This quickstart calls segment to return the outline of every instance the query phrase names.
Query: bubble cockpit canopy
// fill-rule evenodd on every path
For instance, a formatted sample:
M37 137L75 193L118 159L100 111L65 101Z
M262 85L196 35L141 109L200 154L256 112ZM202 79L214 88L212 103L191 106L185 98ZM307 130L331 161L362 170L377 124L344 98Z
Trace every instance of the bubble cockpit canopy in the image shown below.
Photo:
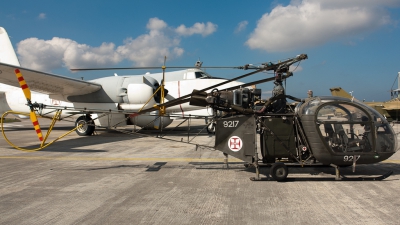
M299 104L296 108L296 113L301 117L308 118L312 117L314 121L320 136L325 142L331 152L338 154L376 153L388 153L397 151L398 146L397 137L393 129L384 117L374 109L357 101L353 101L346 98L331 96L325 97L316 97L309 99L304 104Z

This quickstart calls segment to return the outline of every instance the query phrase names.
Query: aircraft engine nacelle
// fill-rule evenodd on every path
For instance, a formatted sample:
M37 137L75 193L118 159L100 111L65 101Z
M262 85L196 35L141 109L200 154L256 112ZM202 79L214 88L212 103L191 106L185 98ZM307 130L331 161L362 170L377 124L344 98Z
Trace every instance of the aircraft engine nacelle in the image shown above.
M161 123L163 128L171 124L173 121L174 120L167 116L157 118L157 116L156 115L152 115L144 114L146 115L141 115L131 118L130 117L130 122L133 124L146 129L154 129L155 125L160 126Z
M147 106L152 106L156 103L153 97L150 96L152 96L154 91L152 87L146 84L139 84L133 83L128 85L127 90L128 102L125 103L137 105L136 104L143 106L148 100ZM149 107L144 107L147 108Z

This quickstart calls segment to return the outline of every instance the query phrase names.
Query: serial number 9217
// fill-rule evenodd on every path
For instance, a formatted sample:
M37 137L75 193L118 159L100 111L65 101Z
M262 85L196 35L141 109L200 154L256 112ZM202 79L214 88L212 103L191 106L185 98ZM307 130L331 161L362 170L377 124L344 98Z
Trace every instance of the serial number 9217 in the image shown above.
M226 128L233 128L238 126L239 122L240 121L224 121L223 123L223 127Z

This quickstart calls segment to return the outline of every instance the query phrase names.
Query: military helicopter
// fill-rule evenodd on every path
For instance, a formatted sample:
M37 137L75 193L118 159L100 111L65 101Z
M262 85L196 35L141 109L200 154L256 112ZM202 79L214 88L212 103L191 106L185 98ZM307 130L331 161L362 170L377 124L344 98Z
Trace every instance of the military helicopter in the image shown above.
M219 118L214 118L216 122L215 139L215 149L244 161L255 166L257 175L253 180L261 180L259 170L260 164L272 164L270 174L276 181L282 181L286 179L289 172L286 163L295 163L302 166L309 165L329 165L335 168L336 180L341 180L339 167L353 166L353 173L357 164L370 164L380 162L389 158L398 150L397 136L387 120L379 113L368 105L345 98L329 96L300 99L286 94L282 82L294 74L289 71L289 66L296 62L307 59L307 55L303 54L276 64L266 63L263 68L254 68L258 72L266 70L274 70L275 78L263 80L263 82L274 80L273 96L261 106L256 103L261 97L261 89L233 88L226 90L218 90L215 86L209 94L205 90L193 91L189 101L191 105L206 106L213 107L215 116L217 111L224 111L226 116ZM259 133L262 159L259 159L256 143L257 133ZM378 180L384 179L392 174L391 170L384 175L370 179ZM298 101L297 105L293 107L287 103L287 99ZM254 72L242 76L252 75Z
M246 65L241 69L253 69L254 71L209 87L201 90L195 90L191 93L159 105L129 114L130 119L162 107L166 108L185 103L196 106L209 106L214 110L215 134L215 149L223 152L225 156L229 155L242 160L256 168L256 176L250 179L255 180L261 180L259 166L272 164L270 171L271 177L278 181L284 181L289 173L287 163L294 163L302 166L311 165L329 165L335 168L336 180L344 179L340 176L339 167L353 166L353 172L357 164L368 164L377 163L387 159L398 150L397 136L385 118L374 109L360 102L340 97L331 96L300 99L287 94L281 82L294 75L288 68L293 64L309 58L305 53L277 63L267 62L258 67ZM257 73L274 70L276 76L219 90L220 86ZM261 89L242 88L274 80L273 96L265 102L260 103L261 95ZM390 176L392 172L387 173L372 180L380 180ZM257 146L257 137L260 141L261 158L259 158ZM28 104L33 114L37 106L33 104ZM288 104L287 98L296 101L296 105ZM31 115L31 119L36 120L35 116Z

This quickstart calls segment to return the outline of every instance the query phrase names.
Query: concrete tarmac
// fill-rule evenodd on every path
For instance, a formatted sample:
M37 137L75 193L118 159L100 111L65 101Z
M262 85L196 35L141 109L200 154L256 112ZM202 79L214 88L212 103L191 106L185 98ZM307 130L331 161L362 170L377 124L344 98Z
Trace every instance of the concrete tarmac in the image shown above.
M159 133L147 130L144 135L129 135L114 131L98 130L96 135L88 137L80 137L74 132L41 151L29 152L20 151L13 148L1 137L0 140L0 224L184 224L399 224L400 192L400 153L398 152L387 161L371 165L357 165L355 175L377 175L392 170L394 174L383 181L334 181L334 169L330 167L290 167L288 182L264 181L249 181L255 174L254 168L245 168L240 161L230 157L229 170L223 163L224 157L221 152L185 143L189 139L190 141L203 126L192 126L188 139L187 127L178 128L168 133L165 137L173 140L154 138ZM38 146L38 140L28 118L22 122L4 124L6 135L16 145L31 149ZM50 136L50 141L60 136L72 128L73 124L59 121ZM192 142L199 145L214 146L214 137L209 135L203 130ZM340 169L343 175L352 175L351 167ZM262 177L267 177L270 168L262 167ZM47 122L40 120L45 131Z

